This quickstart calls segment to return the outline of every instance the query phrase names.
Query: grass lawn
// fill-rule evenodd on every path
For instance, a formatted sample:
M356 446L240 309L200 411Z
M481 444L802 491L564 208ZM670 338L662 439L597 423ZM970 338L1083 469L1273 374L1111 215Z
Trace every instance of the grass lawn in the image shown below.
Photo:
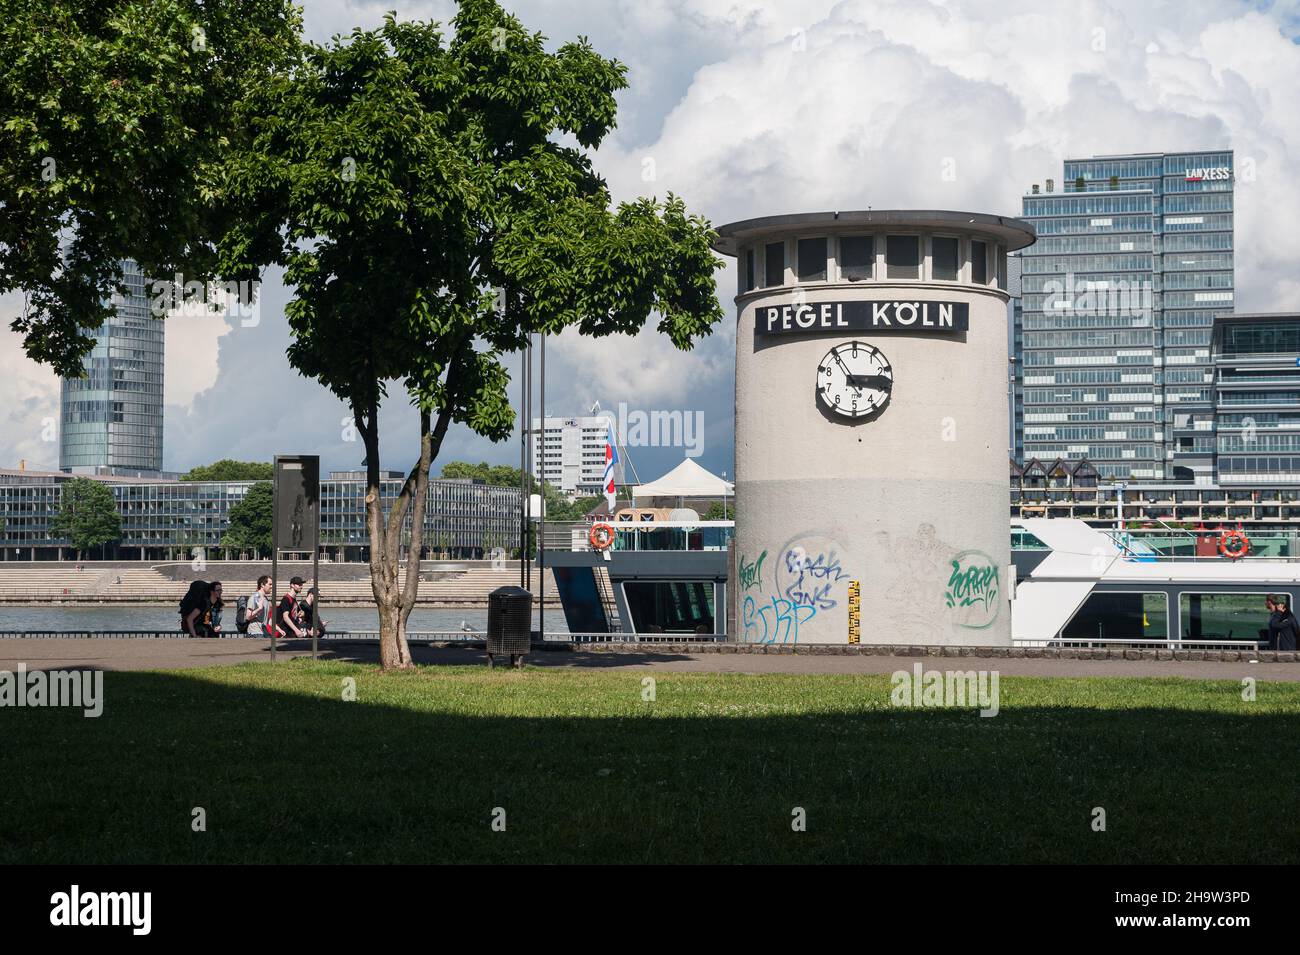
M371 666L300 661L183 671L106 673L104 716L86 720L79 710L0 708L0 862L615 862L915 862L1207 863L1300 862L1300 684L1259 683L1257 701L1243 703L1238 683L1179 680L1004 678L999 716L983 719L972 711L893 709L888 677L658 673L655 702L642 700L644 673L526 669L520 673L460 667L384 675ZM207 832L191 831L192 808L206 809ZM791 831L793 808L806 810L807 831ZM1092 831L1092 809L1106 811L1106 832ZM494 807L505 808L506 832L491 829ZM343 682L356 680L357 702L342 701Z

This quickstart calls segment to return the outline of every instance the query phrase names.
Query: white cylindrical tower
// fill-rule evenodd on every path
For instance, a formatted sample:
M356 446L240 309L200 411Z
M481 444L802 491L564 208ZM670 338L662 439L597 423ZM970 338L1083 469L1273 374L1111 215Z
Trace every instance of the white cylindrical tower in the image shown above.
M1036 240L1031 225L1016 219L946 210L787 214L721 226L715 249L739 259L736 395L736 563L733 574L738 640L768 643L1010 644L1007 419L1007 329L1006 254Z

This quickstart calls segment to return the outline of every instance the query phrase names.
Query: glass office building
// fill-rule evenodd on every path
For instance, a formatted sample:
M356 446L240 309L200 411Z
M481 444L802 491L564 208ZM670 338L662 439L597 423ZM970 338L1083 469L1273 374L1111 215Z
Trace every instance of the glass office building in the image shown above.
M245 497L254 482L188 482L147 478L95 477L111 489L123 522L121 539L107 548L105 556L115 559L164 560L189 559L201 550L212 559L241 556L223 551L221 543L229 524L229 511ZM469 480L430 479L428 487L423 544L429 553L439 552L460 558L485 558L497 547L514 551L520 539L521 488L492 486ZM70 541L54 532L51 525L59 509L62 486L73 478L65 473L0 470L0 560L55 560L75 557ZM363 472L333 472L321 484L321 555L335 561L355 561L368 559L369 541L365 526L365 480ZM392 471L382 475L380 491L384 509L388 511L404 483L404 475ZM410 540L411 518L408 512L403 531L402 552Z
M96 344L84 361L86 378L62 380L59 469L66 472L122 474L161 471L163 456L163 409L164 321L152 316L149 283L133 261L124 261L122 270L127 295L113 295L118 313L93 332Z
M1266 314L1232 314L1219 316L1214 327L1215 392L1217 411L1214 435L1217 449L1216 468L1220 484L1234 486L1300 482L1300 313L1270 313Z
M1066 161L1060 191L1050 179L1023 199L1023 217L1037 228L1038 242L1023 252L1023 340L1018 358L1023 377L1024 459L1089 458L1104 478L1213 482L1215 445L1211 338L1215 315L1233 310L1233 155L1231 150L1099 157Z
M1023 351L1023 310L1022 265L1019 254L1007 255L1008 290L1009 350L1010 357L1008 377L1009 431L1009 452L1012 461L1024 461L1024 386L1021 359Z

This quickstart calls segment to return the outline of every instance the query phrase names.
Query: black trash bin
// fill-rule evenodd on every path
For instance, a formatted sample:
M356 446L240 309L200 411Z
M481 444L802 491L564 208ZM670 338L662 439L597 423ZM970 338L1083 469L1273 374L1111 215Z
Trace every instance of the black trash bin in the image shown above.
M506 586L493 591L489 596L489 608L486 643L489 666L493 665L495 654L510 654L513 667L521 667L523 657L531 648L531 628L532 596L529 590L515 586Z

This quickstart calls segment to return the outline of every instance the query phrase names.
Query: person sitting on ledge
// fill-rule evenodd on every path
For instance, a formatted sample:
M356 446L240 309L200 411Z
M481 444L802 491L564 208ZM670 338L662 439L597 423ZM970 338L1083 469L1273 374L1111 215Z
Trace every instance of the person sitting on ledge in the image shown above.
M279 637L287 638L291 635L297 638L303 638L310 635L299 626L300 610L297 597L300 595L305 581L299 576L293 576L290 581L289 589L280 602L276 612L276 625Z

